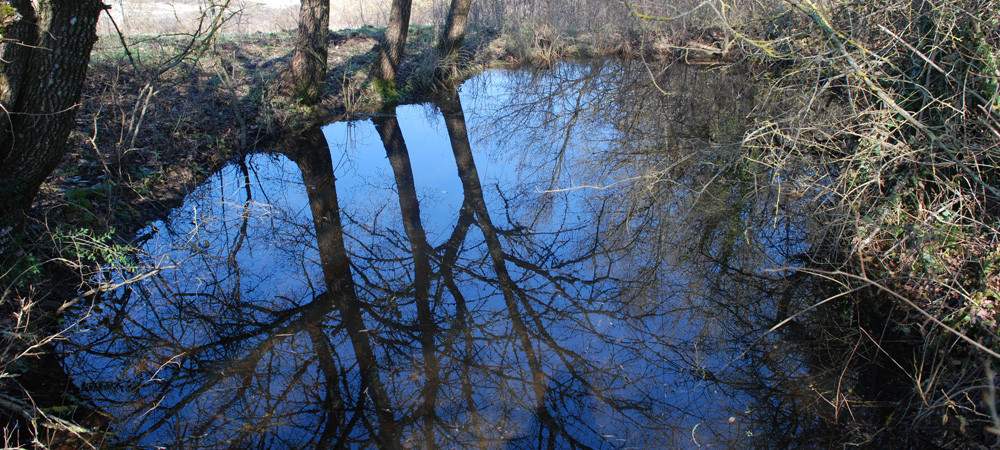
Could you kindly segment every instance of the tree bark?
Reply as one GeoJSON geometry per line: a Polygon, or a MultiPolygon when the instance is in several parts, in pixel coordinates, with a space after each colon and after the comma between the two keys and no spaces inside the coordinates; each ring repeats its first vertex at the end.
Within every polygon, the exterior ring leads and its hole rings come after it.
{"type": "Polygon", "coordinates": [[[21,222],[23,213],[28,209],[45,178],[55,169],[68,149],[67,140],[81,95],[93,45],[96,40],[96,25],[99,15],[106,6],[99,0],[44,0],[37,2],[37,11],[30,0],[12,0],[10,4],[17,9],[22,19],[5,29],[0,49],[0,159],[0,237],[14,225],[21,222]]]}
{"type": "Polygon", "coordinates": [[[299,23],[295,49],[292,64],[292,94],[304,104],[311,105],[317,103],[322,97],[327,68],[330,1],[326,0],[301,0],[299,23]]]}
{"type": "Polygon", "coordinates": [[[458,53],[463,47],[469,12],[472,4],[472,0],[452,0],[446,21],[445,26],[440,39],[440,47],[442,58],[446,61],[455,61],[458,57],[458,53]]]}
{"type": "Polygon", "coordinates": [[[375,69],[374,78],[384,83],[388,89],[394,88],[401,59],[407,39],[412,0],[393,0],[390,12],[390,20],[383,39],[380,44],[379,54],[375,69]]]}

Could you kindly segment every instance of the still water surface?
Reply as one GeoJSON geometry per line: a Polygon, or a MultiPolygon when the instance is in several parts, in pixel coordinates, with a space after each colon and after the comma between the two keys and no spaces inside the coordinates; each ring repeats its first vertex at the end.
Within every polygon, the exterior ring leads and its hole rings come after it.
{"type": "Polygon", "coordinates": [[[740,145],[757,93],[745,76],[670,67],[652,83],[645,66],[617,62],[563,64],[544,71],[490,71],[429,103],[400,106],[383,114],[328,125],[225,168],[190,195],[166,220],[148,227],[143,246],[148,261],[168,268],[104,304],[65,347],[67,368],[85,395],[113,416],[115,440],[143,446],[220,447],[331,447],[335,446],[621,448],[776,445],[807,432],[818,419],[812,405],[823,381],[810,375],[815,361],[797,338],[767,329],[818,296],[811,282],[786,270],[807,249],[813,217],[794,193],[794,180],[780,180],[741,164],[740,145]]]}

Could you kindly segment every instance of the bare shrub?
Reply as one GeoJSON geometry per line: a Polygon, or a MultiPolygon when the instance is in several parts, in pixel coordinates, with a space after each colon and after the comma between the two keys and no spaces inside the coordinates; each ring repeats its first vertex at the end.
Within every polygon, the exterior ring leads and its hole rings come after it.
{"type": "MultiPolygon", "coordinates": [[[[743,139],[748,158],[773,170],[773,180],[790,192],[819,191],[816,201],[828,226],[816,240],[821,249],[809,271],[839,280],[846,291],[863,290],[867,293],[848,315],[840,339],[852,340],[899,370],[913,382],[912,398],[898,398],[898,409],[886,423],[862,425],[852,419],[862,442],[887,442],[886,434],[949,447],[996,441],[1000,431],[1000,420],[996,411],[996,370],[1000,357],[997,312],[1000,302],[1000,231],[1000,175],[1000,25],[997,0],[855,1],[708,2],[630,2],[632,13],[648,26],[673,32],[693,30],[699,34],[720,26],[725,43],[758,65],[770,80],[767,98],[757,109],[758,126],[743,139]],[[782,182],[805,159],[819,167],[806,187],[782,182]]],[[[851,410],[850,396],[837,394],[838,406],[851,410]]],[[[846,357],[845,368],[858,365],[846,357]]]]}
{"type": "Polygon", "coordinates": [[[769,105],[772,111],[786,111],[779,120],[762,123],[744,142],[756,159],[774,169],[777,179],[789,160],[809,158],[823,164],[813,183],[825,192],[823,205],[829,225],[824,240],[835,248],[821,263],[849,287],[869,286],[872,298],[891,306],[895,323],[883,331],[918,343],[910,353],[883,352],[913,380],[915,399],[900,401],[901,412],[888,427],[926,433],[913,435],[947,446],[994,440],[1000,429],[995,411],[995,380],[991,372],[1000,359],[996,310],[1000,297],[998,212],[1000,154],[998,72],[1000,46],[995,1],[894,2],[890,0],[870,3],[791,1],[784,17],[785,28],[742,38],[747,50],[769,61],[782,60],[783,70],[776,72],[769,105]]]}

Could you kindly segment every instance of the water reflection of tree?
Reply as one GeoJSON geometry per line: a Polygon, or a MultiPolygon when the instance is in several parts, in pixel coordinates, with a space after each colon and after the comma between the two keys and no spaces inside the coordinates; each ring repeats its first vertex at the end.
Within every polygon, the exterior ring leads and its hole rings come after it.
{"type": "MultiPolygon", "coordinates": [[[[843,355],[855,354],[836,336],[823,336],[828,327],[821,314],[807,315],[771,333],[771,325],[823,298],[824,283],[795,272],[766,270],[803,263],[814,218],[809,212],[810,204],[795,177],[806,175],[809,167],[783,167],[781,177],[745,164],[742,142],[757,93],[754,85],[744,74],[676,66],[655,68],[630,62],[597,62],[590,64],[561,66],[543,76],[524,72],[506,87],[518,94],[489,114],[492,126],[480,134],[487,140],[502,140],[511,135],[532,146],[521,161],[528,170],[547,170],[553,174],[548,190],[582,189],[604,199],[601,225],[594,228],[595,241],[617,243],[634,279],[656,282],[627,283],[620,294],[638,311],[653,309],[664,302],[691,309],[687,320],[696,320],[698,330],[665,346],[670,357],[681,360],[678,370],[687,369],[710,384],[753,406],[736,416],[750,434],[765,435],[768,445],[838,442],[855,420],[843,406],[847,393],[865,382],[843,355]],[[566,148],[583,149],[583,154],[567,157],[566,148]]],[[[744,437],[733,445],[757,442],[744,437]]],[[[871,408],[862,408],[856,414],[871,414],[871,408]]],[[[685,314],[666,313],[681,319],[685,314]]]]}
{"type": "MultiPolygon", "coordinates": [[[[519,166],[536,183],[504,191],[482,183],[458,92],[444,93],[439,101],[465,197],[445,243],[432,248],[424,230],[407,147],[394,116],[373,118],[393,171],[392,188],[400,205],[401,227],[357,220],[339,204],[330,153],[321,132],[310,133],[283,152],[301,175],[270,181],[280,189],[305,189],[312,222],[297,215],[294,205],[252,199],[250,167],[241,169],[244,186],[236,220],[209,236],[210,223],[173,256],[194,260],[187,270],[110,303],[106,330],[79,342],[82,352],[72,360],[87,390],[122,419],[123,441],[191,446],[489,446],[541,442],[560,447],[688,444],[694,435],[717,441],[768,428],[748,420],[761,413],[744,413],[755,400],[767,400],[788,414],[771,420],[783,426],[802,414],[784,404],[789,381],[774,374],[801,369],[803,363],[778,340],[759,342],[760,330],[774,323],[774,292],[789,282],[759,270],[785,255],[760,253],[769,241],[794,238],[793,224],[746,235],[762,204],[754,202],[746,182],[711,136],[681,149],[647,150],[678,118],[664,113],[660,119],[619,117],[610,128],[599,128],[596,112],[627,111],[596,97],[612,81],[556,79],[554,88],[539,78],[521,87],[541,86],[572,101],[568,107],[550,98],[533,102],[553,111],[520,123],[523,130],[548,130],[552,153],[535,152],[519,166]],[[647,178],[629,158],[643,148],[646,162],[661,171],[656,194],[642,194],[647,178]],[[622,173],[635,180],[604,189],[560,191],[571,178],[613,183],[622,173]],[[604,153],[580,155],[576,135],[587,130],[604,153]],[[684,157],[694,152],[717,153],[714,159],[684,157]],[[699,226],[672,223],[692,215],[699,226]],[[748,348],[747,358],[731,363],[748,348]],[[624,136],[629,144],[612,146],[624,136]]],[[[640,107],[650,96],[637,93],[632,109],[663,108],[659,102],[640,107]]],[[[607,73],[636,85],[619,67],[607,73]]],[[[798,298],[809,289],[785,290],[798,298]]],[[[706,81],[699,75],[690,75],[693,84],[706,81]]]]}

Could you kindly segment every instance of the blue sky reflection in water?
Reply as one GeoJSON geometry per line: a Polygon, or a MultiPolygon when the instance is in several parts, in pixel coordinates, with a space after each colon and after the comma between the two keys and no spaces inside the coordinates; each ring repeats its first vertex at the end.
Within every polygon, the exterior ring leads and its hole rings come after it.
{"type": "Polygon", "coordinates": [[[805,250],[811,216],[804,213],[791,176],[779,192],[768,177],[739,164],[739,142],[753,105],[754,89],[743,77],[673,67],[659,77],[660,90],[651,85],[645,68],[622,63],[562,64],[548,71],[494,71],[478,76],[432,104],[398,106],[394,113],[332,124],[227,167],[194,192],[164,221],[149,227],[144,246],[147,262],[170,266],[157,276],[107,301],[65,348],[67,369],[84,394],[116,418],[116,439],[145,446],[400,446],[627,447],[767,444],[757,439],[802,433],[815,416],[800,404],[821,380],[810,376],[810,359],[783,333],[763,334],[778,320],[813,300],[809,283],[776,269],[805,250]]]}

